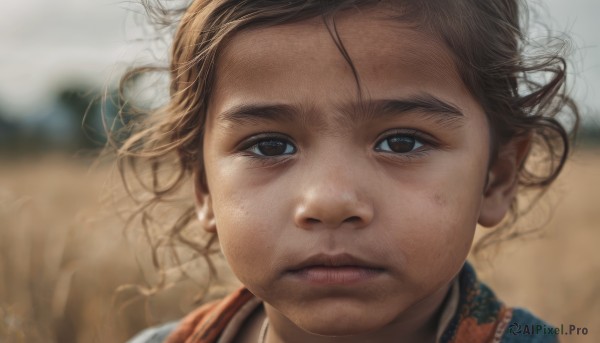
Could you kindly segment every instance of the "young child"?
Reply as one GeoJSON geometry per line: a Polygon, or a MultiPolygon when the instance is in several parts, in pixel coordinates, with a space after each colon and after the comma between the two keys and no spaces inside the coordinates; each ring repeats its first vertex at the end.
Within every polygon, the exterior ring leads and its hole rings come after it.
{"type": "MultiPolygon", "coordinates": [[[[155,189],[156,199],[166,195],[190,173],[195,181],[195,214],[206,231],[217,236],[224,257],[244,287],[225,298],[205,304],[180,321],[144,331],[130,342],[267,342],[555,342],[558,336],[518,330],[526,325],[552,328],[523,309],[507,307],[480,281],[467,261],[476,225],[495,227],[506,217],[517,215],[516,192],[546,188],[558,175],[568,153],[569,135],[555,115],[568,112],[578,119],[577,108],[564,93],[565,65],[560,54],[524,57],[525,41],[520,22],[524,8],[518,0],[410,0],[272,1],[194,0],[181,16],[170,60],[171,90],[169,104],[155,113],[160,116],[127,141],[120,152],[127,157],[156,159],[176,153],[182,176],[164,190],[155,189]],[[526,163],[533,152],[545,156],[551,171],[539,175],[526,163]],[[544,77],[530,78],[541,71],[544,77]]],[[[501,236],[506,227],[493,228],[489,241],[501,236]]]]}

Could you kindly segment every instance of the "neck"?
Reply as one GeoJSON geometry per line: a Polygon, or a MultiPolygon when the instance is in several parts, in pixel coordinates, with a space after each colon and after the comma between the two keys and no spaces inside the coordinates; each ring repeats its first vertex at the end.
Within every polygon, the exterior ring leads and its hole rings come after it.
{"type": "Polygon", "coordinates": [[[324,336],[311,333],[304,330],[297,326],[273,307],[265,303],[265,310],[270,322],[266,337],[265,343],[301,343],[305,342],[324,343],[333,343],[342,342],[346,343],[365,342],[397,343],[401,337],[403,342],[435,342],[440,316],[450,289],[450,283],[433,294],[415,304],[402,313],[391,322],[375,331],[351,336],[324,336]]]}

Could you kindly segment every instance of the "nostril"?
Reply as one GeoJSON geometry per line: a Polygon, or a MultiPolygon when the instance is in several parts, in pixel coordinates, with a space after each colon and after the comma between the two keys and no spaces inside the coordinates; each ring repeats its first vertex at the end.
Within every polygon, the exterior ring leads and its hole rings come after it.
{"type": "MultiPolygon", "coordinates": [[[[361,218],[358,216],[351,216],[353,217],[346,218],[343,222],[355,223],[356,222],[361,222],[361,218]]],[[[306,220],[307,224],[316,224],[321,222],[320,220],[313,218],[307,218],[306,220]]]]}
{"type": "Polygon", "coordinates": [[[307,218],[306,220],[308,224],[312,224],[319,223],[320,221],[316,219],[312,218],[307,218]]]}
{"type": "Polygon", "coordinates": [[[359,222],[361,221],[360,217],[356,216],[351,216],[353,217],[350,217],[344,220],[346,222],[359,222]]]}

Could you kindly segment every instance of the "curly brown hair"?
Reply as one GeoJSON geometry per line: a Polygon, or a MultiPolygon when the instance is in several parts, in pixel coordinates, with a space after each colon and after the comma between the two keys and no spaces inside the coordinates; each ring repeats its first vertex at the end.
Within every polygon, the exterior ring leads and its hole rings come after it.
{"type": "Polygon", "coordinates": [[[439,38],[452,53],[462,80],[486,113],[491,129],[493,161],[502,146],[519,137],[532,137],[532,145],[519,170],[518,183],[519,195],[535,190],[535,195],[526,197],[528,206],[519,206],[516,197],[505,221],[482,238],[475,247],[476,251],[497,242],[518,236],[520,232],[514,224],[523,213],[527,212],[558,176],[566,161],[579,120],[578,108],[569,96],[565,86],[567,44],[565,40],[549,38],[538,44],[528,40],[525,29],[528,12],[526,4],[518,0],[388,0],[348,0],[334,1],[302,0],[282,1],[260,0],[194,0],[180,8],[168,8],[159,1],[142,0],[148,14],[165,26],[177,23],[168,67],[145,67],[132,70],[122,78],[121,95],[125,98],[132,81],[141,74],[156,72],[169,72],[170,91],[167,103],[156,109],[135,112],[128,126],[128,138],[118,145],[119,166],[127,189],[133,184],[141,185],[145,193],[138,201],[138,207],[131,219],[140,218],[151,242],[155,264],[161,269],[156,253],[162,247],[168,247],[179,264],[178,247],[185,246],[203,256],[212,267],[210,255],[216,252],[214,235],[202,238],[192,237],[187,229],[194,220],[194,204],[190,202],[183,212],[170,224],[160,238],[153,239],[148,228],[157,217],[154,212],[158,204],[167,201],[195,176],[202,191],[208,192],[203,161],[202,148],[207,106],[212,92],[217,57],[230,37],[247,28],[278,25],[321,16],[340,52],[351,67],[358,83],[359,77],[335,29],[335,14],[346,9],[388,5],[395,9],[396,19],[410,24],[439,38]],[[147,163],[149,169],[139,167],[139,163],[147,163]]]}

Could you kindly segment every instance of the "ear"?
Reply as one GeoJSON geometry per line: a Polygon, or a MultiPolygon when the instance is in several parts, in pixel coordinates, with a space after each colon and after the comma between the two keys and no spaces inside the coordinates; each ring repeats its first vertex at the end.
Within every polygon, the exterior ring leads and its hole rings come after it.
{"type": "Polygon", "coordinates": [[[197,217],[201,225],[205,231],[212,233],[216,233],[216,220],[214,215],[211,196],[210,195],[206,188],[201,186],[201,180],[202,178],[197,171],[194,176],[194,189],[195,195],[196,211],[197,217]]]}
{"type": "Polygon", "coordinates": [[[500,223],[507,213],[516,195],[518,183],[518,177],[519,171],[530,149],[531,138],[530,134],[525,136],[517,137],[501,147],[495,160],[491,165],[488,171],[487,182],[484,191],[482,204],[478,221],[482,226],[491,227],[500,223]]]}

